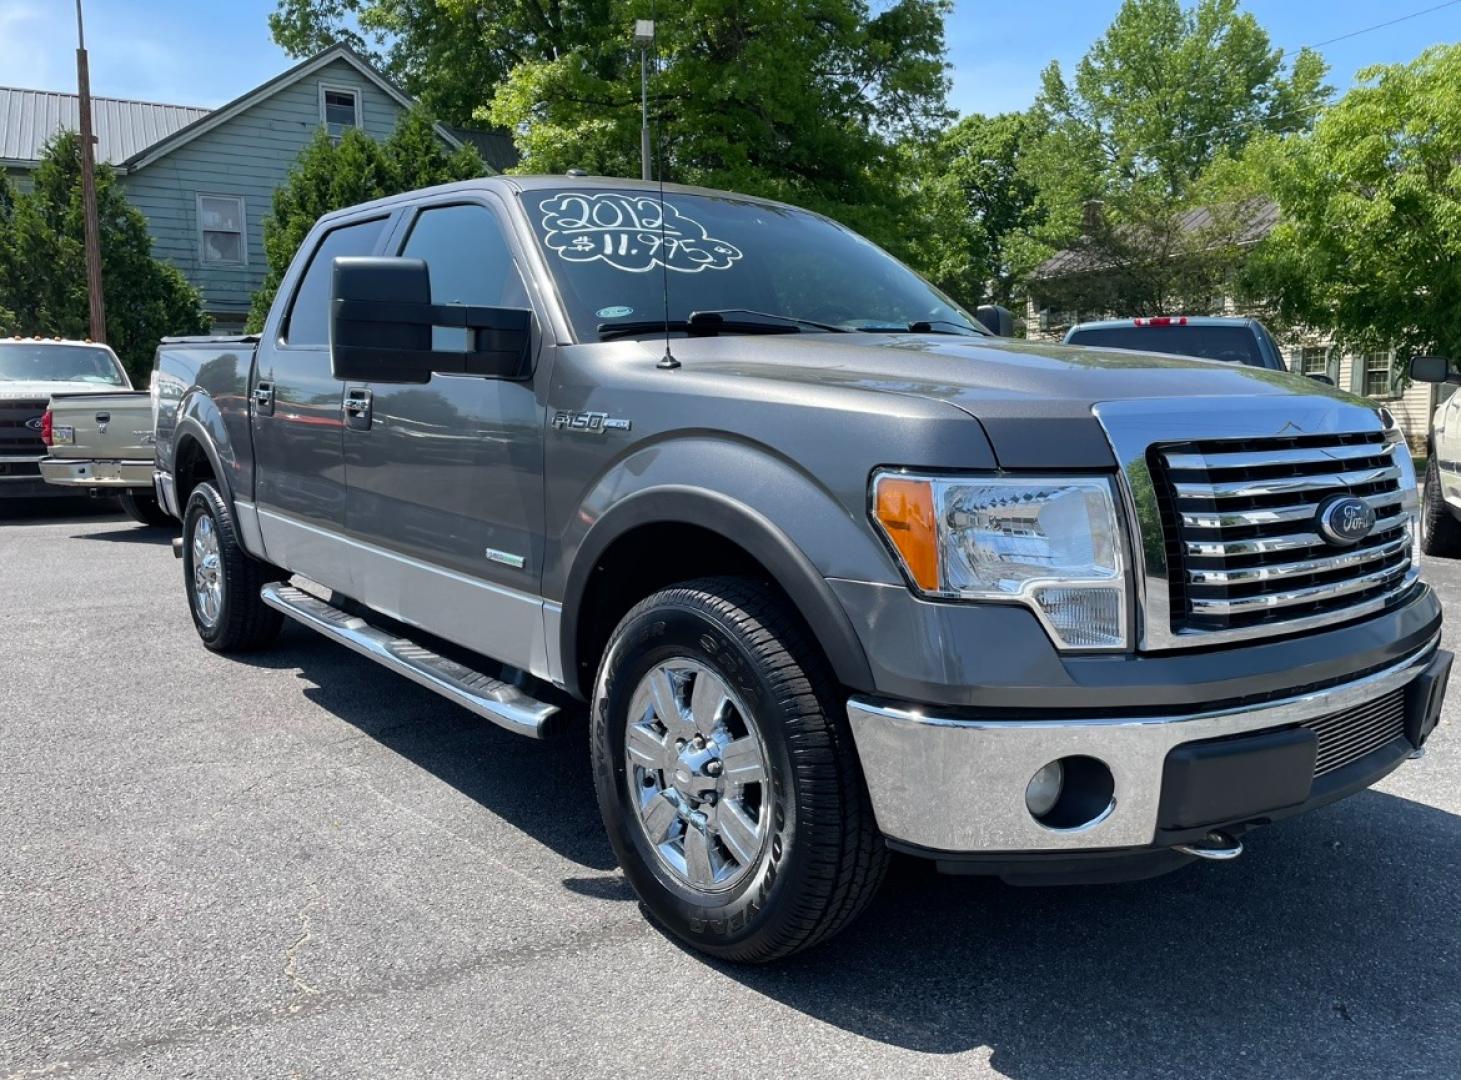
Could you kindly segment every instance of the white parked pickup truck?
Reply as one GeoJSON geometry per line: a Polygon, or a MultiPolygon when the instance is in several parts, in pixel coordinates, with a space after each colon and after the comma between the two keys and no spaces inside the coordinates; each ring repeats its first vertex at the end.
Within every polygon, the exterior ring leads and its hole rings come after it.
{"type": "Polygon", "coordinates": [[[92,342],[34,338],[0,338],[0,481],[0,494],[19,497],[65,494],[118,495],[132,518],[148,524],[166,523],[151,490],[154,459],[150,397],[146,391],[134,391],[126,372],[113,351],[105,345],[92,342]]]}

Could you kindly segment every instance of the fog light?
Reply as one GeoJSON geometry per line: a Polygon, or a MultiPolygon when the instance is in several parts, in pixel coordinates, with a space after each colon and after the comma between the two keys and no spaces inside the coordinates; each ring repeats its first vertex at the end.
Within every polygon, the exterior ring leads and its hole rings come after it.
{"type": "Polygon", "coordinates": [[[1064,780],[1064,770],[1060,761],[1056,760],[1049,763],[1036,772],[1027,785],[1025,796],[1027,807],[1032,815],[1038,819],[1044,817],[1054,808],[1061,794],[1064,780]]]}

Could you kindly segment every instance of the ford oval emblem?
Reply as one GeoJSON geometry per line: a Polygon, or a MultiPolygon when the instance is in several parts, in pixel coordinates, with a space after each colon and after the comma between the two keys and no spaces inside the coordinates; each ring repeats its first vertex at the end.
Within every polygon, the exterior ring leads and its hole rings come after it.
{"type": "Polygon", "coordinates": [[[42,430],[43,424],[43,417],[39,416],[25,421],[25,426],[30,429],[36,431],[42,430]]]}
{"type": "Polygon", "coordinates": [[[1364,501],[1352,496],[1340,496],[1322,503],[1317,515],[1317,528],[1326,541],[1336,546],[1347,546],[1357,543],[1370,533],[1376,521],[1375,510],[1364,501]]]}

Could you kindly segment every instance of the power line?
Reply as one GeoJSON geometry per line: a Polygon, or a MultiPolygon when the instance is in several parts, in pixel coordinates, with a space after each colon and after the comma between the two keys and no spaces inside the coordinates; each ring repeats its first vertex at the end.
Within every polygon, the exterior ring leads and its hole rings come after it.
{"type": "Polygon", "coordinates": [[[1304,48],[1316,49],[1378,30],[1450,7],[1456,6],[1461,0],[1447,0],[1431,7],[1337,36],[1333,38],[1304,46],[1304,48]]]}

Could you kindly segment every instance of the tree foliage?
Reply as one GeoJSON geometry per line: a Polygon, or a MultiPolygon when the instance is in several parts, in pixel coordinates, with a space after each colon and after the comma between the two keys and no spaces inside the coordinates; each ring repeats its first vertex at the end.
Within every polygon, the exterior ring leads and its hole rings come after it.
{"type": "Polygon", "coordinates": [[[431,116],[419,108],[404,114],[389,138],[379,143],[357,128],[349,128],[336,141],[321,128],[298,157],[285,183],[274,192],[271,212],[263,221],[263,241],[267,265],[264,280],[253,298],[247,327],[252,333],[261,329],[279,284],[310,229],[322,215],[352,205],[428,186],[487,175],[488,169],[470,144],[450,153],[436,134],[431,116]]]}
{"type": "MultiPolygon", "coordinates": [[[[74,133],[63,132],[47,144],[29,192],[17,194],[8,184],[0,184],[0,333],[86,338],[90,332],[80,171],[80,140],[74,133]]],[[[205,333],[210,325],[199,294],[174,267],[152,257],[146,218],[127,203],[112,168],[100,164],[95,175],[108,340],[137,383],[145,385],[158,339],[165,335],[205,333]]]]}
{"type": "Polygon", "coordinates": [[[1238,0],[1198,0],[1187,9],[1177,0],[1125,0],[1108,30],[1077,64],[1073,79],[1067,82],[1057,61],[1045,69],[1038,106],[1065,151],[1099,173],[1107,188],[1153,187],[1178,200],[1218,156],[1237,154],[1254,134],[1307,131],[1330,94],[1323,59],[1310,49],[1301,50],[1289,65],[1252,14],[1238,11],[1238,0]]]}
{"type": "Polygon", "coordinates": [[[658,68],[649,91],[665,178],[779,198],[828,213],[896,247],[908,233],[896,141],[905,135],[925,136],[947,121],[943,22],[950,0],[894,0],[873,12],[866,0],[689,0],[656,6],[652,0],[572,0],[546,5],[520,0],[435,0],[280,0],[271,24],[279,43],[299,55],[340,39],[373,53],[404,87],[455,120],[491,124],[512,131],[523,158],[521,171],[562,173],[573,167],[608,175],[637,176],[640,172],[640,57],[631,37],[635,20],[656,16],[658,68]]]}
{"type": "Polygon", "coordinates": [[[963,304],[971,307],[986,301],[1010,305],[1022,271],[1027,269],[1022,238],[1038,232],[1047,223],[1047,208],[1027,162],[1037,138],[1030,113],[1011,113],[990,117],[975,114],[963,118],[934,141],[909,145],[911,160],[907,168],[922,219],[910,246],[909,256],[933,282],[963,304]]]}
{"type": "MultiPolygon", "coordinates": [[[[827,213],[896,248],[904,235],[896,138],[934,131],[947,118],[943,31],[947,0],[897,0],[874,14],[862,0],[688,0],[660,8],[655,47],[662,61],[649,89],[661,171],[672,180],[773,197],[827,213]]],[[[643,0],[610,2],[607,21],[549,58],[525,61],[514,68],[484,115],[515,133],[526,171],[562,172],[573,166],[617,176],[639,174],[640,70],[630,34],[634,19],[650,14],[643,0]]]]}
{"type": "Polygon", "coordinates": [[[1310,137],[1288,141],[1278,153],[1263,146],[1258,170],[1268,172],[1283,215],[1280,224],[1258,250],[1249,267],[1249,288],[1271,297],[1284,321],[1327,331],[1341,345],[1357,351],[1394,348],[1404,355],[1432,352],[1461,358],[1461,44],[1430,48],[1411,63],[1368,68],[1360,73],[1358,84],[1323,115],[1310,137]]]}
{"type": "Polygon", "coordinates": [[[1043,301],[1084,311],[1158,314],[1178,308],[1201,311],[1226,290],[1240,264],[1257,191],[1225,192],[1205,180],[1211,171],[1240,155],[1251,139],[1309,130],[1330,94],[1321,57],[1302,49],[1289,64],[1251,14],[1240,12],[1236,0],[1199,0],[1185,9],[1178,0],[1126,0],[1111,25],[1066,79],[1057,62],[1047,67],[1031,123],[1043,133],[1026,158],[1045,209],[1039,229],[1026,233],[1025,260],[1075,244],[1103,271],[1032,284],[1043,301]],[[1081,205],[1099,199],[1101,214],[1093,228],[1081,205]]]}
{"type": "Polygon", "coordinates": [[[512,0],[483,3],[466,0],[279,0],[268,20],[274,40],[293,57],[309,56],[339,42],[352,47],[443,121],[461,126],[470,123],[474,112],[516,63],[535,56],[536,33],[528,28],[591,16],[596,3],[555,3],[545,8],[532,0],[512,0]]]}

